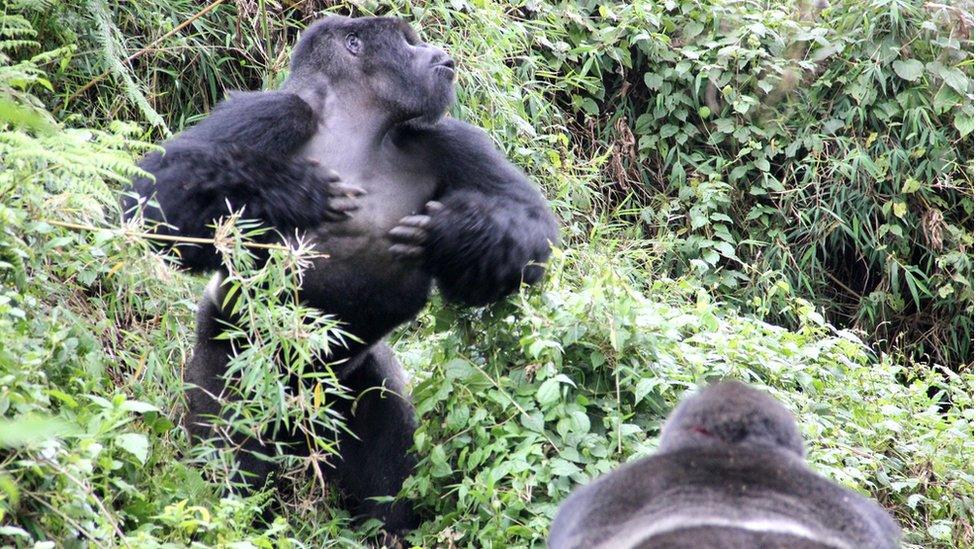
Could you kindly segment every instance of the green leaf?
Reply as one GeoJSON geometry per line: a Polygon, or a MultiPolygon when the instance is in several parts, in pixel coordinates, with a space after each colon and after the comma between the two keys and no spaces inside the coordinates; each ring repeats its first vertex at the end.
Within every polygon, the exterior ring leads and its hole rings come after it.
{"type": "Polygon", "coordinates": [[[714,248],[722,255],[728,258],[732,259],[736,259],[735,249],[730,243],[720,241],[715,243],[714,248]]]}
{"type": "Polygon", "coordinates": [[[156,412],[160,411],[157,407],[151,404],[139,401],[127,400],[121,406],[122,410],[139,413],[156,412]]]}
{"type": "Polygon", "coordinates": [[[439,444],[433,447],[429,457],[431,465],[431,475],[436,478],[445,477],[451,475],[453,471],[447,460],[446,453],[443,445],[439,444]]]}
{"type": "Polygon", "coordinates": [[[660,380],[652,378],[642,378],[636,385],[634,390],[635,396],[635,404],[639,403],[649,394],[654,390],[654,388],[660,384],[660,380]]]}
{"type": "Polygon", "coordinates": [[[913,82],[917,80],[922,75],[924,68],[924,64],[918,60],[912,59],[907,60],[899,60],[892,63],[892,68],[899,77],[905,80],[913,82]]]}
{"type": "Polygon", "coordinates": [[[684,31],[684,39],[689,40],[699,35],[704,29],[704,25],[697,21],[692,21],[685,26],[684,31]]]}
{"type": "Polygon", "coordinates": [[[531,413],[521,415],[521,422],[523,426],[532,431],[540,433],[543,432],[544,426],[544,417],[542,413],[536,410],[531,413]]]}
{"type": "Polygon", "coordinates": [[[663,83],[663,77],[657,74],[653,74],[648,72],[644,74],[644,79],[645,83],[650,90],[656,91],[660,89],[663,83]]]}
{"type": "Polygon", "coordinates": [[[570,476],[581,471],[578,466],[562,458],[553,458],[550,463],[552,474],[556,476],[570,476]]]}
{"type": "Polygon", "coordinates": [[[943,78],[946,84],[960,94],[965,95],[968,93],[970,85],[971,79],[964,74],[961,70],[955,68],[943,67],[939,69],[939,75],[943,78]]]}
{"type": "Polygon", "coordinates": [[[952,535],[952,529],[951,524],[944,520],[940,520],[926,528],[929,535],[938,540],[947,541],[951,539],[952,535]]]}
{"type": "Polygon", "coordinates": [[[22,416],[17,418],[0,420],[0,447],[12,448],[49,439],[69,432],[69,426],[61,420],[56,418],[35,416],[22,416]]]}
{"type": "Polygon", "coordinates": [[[559,381],[556,379],[546,379],[540,386],[536,393],[536,400],[543,406],[547,406],[552,404],[559,400],[560,394],[559,381]]]}
{"type": "Polygon", "coordinates": [[[589,417],[586,413],[578,410],[577,410],[570,413],[568,417],[572,426],[573,433],[574,432],[582,434],[586,433],[590,430],[591,424],[589,417]]]}
{"type": "Polygon", "coordinates": [[[39,110],[35,108],[17,103],[10,96],[0,96],[0,122],[6,122],[16,127],[21,127],[30,129],[38,133],[49,134],[54,132],[57,128],[46,111],[39,110]]]}
{"type": "Polygon", "coordinates": [[[723,118],[715,121],[716,131],[723,133],[731,133],[735,130],[735,125],[733,120],[728,118],[723,118]]]}
{"type": "Polygon", "coordinates": [[[136,457],[139,462],[144,465],[148,456],[149,448],[149,443],[148,439],[144,434],[138,433],[126,433],[115,437],[115,443],[120,447],[136,457]]]}
{"type": "Polygon", "coordinates": [[[947,86],[942,86],[936,94],[933,100],[933,107],[936,113],[942,114],[950,110],[960,104],[962,98],[951,88],[947,86]]]}
{"type": "Polygon", "coordinates": [[[965,137],[974,131],[974,124],[973,115],[960,110],[955,116],[953,124],[959,133],[961,137],[965,137]]]}
{"type": "Polygon", "coordinates": [[[903,202],[895,202],[892,206],[892,211],[895,216],[900,219],[906,215],[907,211],[907,205],[903,202]]]}
{"type": "Polygon", "coordinates": [[[583,109],[588,115],[595,116],[599,115],[599,107],[593,99],[589,98],[584,98],[581,103],[583,109]]]}
{"type": "Polygon", "coordinates": [[[921,186],[921,182],[912,177],[906,178],[906,180],[901,189],[901,193],[906,194],[910,194],[915,192],[919,190],[921,186]]]}

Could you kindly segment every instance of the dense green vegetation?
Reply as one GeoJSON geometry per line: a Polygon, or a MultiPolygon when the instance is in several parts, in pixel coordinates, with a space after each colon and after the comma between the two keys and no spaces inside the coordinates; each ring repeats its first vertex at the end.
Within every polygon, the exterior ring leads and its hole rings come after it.
{"type": "MultiPolygon", "coordinates": [[[[274,3],[172,0],[6,0],[0,23],[0,538],[18,547],[46,541],[68,546],[232,545],[243,547],[357,545],[374,525],[354,529],[315,474],[319,457],[291,463],[294,493],[223,498],[224,460],[189,444],[180,428],[181,369],[189,355],[195,303],[205,281],[178,272],[152,250],[137,225],[121,226],[116,195],[135,171],[134,161],[156,141],[198,119],[230,89],[269,87],[280,81],[297,31],[323,12],[402,15],[455,55],[461,69],[456,116],[480,125],[543,187],[562,220],[564,240],[541,287],[484,310],[461,310],[435,301],[416,322],[393,338],[398,355],[410,372],[421,425],[415,440],[424,461],[406,489],[430,518],[410,541],[421,547],[542,545],[556,506],[575,485],[654,449],[662,418],[686,391],[716,377],[731,376],[763,385],[797,414],[815,467],[830,478],[877,498],[903,524],[907,547],[966,547],[973,543],[973,106],[972,9],[915,0],[838,1],[817,14],[808,3],[714,0],[595,2],[459,0],[274,3]],[[279,517],[270,525],[255,520],[268,505],[279,517]]],[[[273,359],[283,349],[301,369],[312,352],[335,345],[336,323],[288,301],[307,251],[276,252],[270,265],[255,273],[241,239],[255,228],[241,220],[227,226],[227,260],[247,301],[251,349],[237,361],[249,379],[245,428],[281,420],[331,422],[328,406],[342,391],[327,375],[310,395],[283,395],[273,359]]]]}

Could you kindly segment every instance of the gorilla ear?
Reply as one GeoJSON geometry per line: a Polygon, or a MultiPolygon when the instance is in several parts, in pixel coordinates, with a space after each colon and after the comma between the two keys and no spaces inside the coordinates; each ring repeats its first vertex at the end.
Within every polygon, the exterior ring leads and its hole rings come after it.
{"type": "Polygon", "coordinates": [[[354,33],[350,33],[346,35],[344,43],[347,50],[353,55],[357,55],[361,52],[362,43],[361,39],[354,33]]]}

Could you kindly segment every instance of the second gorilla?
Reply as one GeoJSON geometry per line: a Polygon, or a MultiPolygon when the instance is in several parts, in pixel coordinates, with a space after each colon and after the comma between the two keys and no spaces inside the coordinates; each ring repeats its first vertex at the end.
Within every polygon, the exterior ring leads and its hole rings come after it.
{"type": "MultiPolygon", "coordinates": [[[[290,74],[281,90],[237,94],[218,106],[208,118],[164,144],[165,154],[151,154],[140,165],[156,178],[137,180],[125,206],[130,215],[142,205],[146,219],[166,222],[158,231],[193,237],[211,237],[214,220],[242,207],[244,218],[257,218],[287,237],[303,231],[329,259],[318,259],[305,277],[301,297],[305,303],[340,318],[346,330],[360,339],[327,359],[341,362],[338,372],[341,382],[360,398],[356,407],[341,408],[353,437],[343,434],[331,478],[350,499],[355,513],[383,520],[389,533],[403,534],[418,522],[410,504],[372,501],[370,497],[395,495],[417,462],[409,453],[415,424],[413,408],[404,394],[403,371],[383,339],[395,327],[413,318],[425,304],[434,281],[447,299],[473,306],[491,303],[538,279],[557,234],[555,218],[539,191],[494,147],[481,129],[444,116],[454,99],[455,64],[443,51],[425,44],[407,24],[397,19],[328,17],[305,30],[293,53],[290,74]]],[[[195,438],[211,437],[211,418],[221,413],[214,395],[225,395],[225,375],[233,346],[219,337],[227,320],[221,312],[219,284],[213,284],[199,307],[195,349],[185,375],[190,386],[188,427],[195,438]]],[[[269,450],[248,439],[237,459],[253,486],[263,485],[273,466],[259,455],[269,450]]],[[[212,246],[181,251],[182,264],[195,271],[219,269],[220,260],[212,246]]]]}

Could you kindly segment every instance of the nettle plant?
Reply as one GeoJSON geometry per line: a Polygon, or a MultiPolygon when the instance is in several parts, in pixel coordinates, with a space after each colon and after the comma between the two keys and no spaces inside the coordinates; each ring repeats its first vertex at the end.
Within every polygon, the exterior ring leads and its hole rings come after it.
{"type": "Polygon", "coordinates": [[[576,115],[575,130],[588,143],[606,146],[609,189],[649,234],[663,240],[676,233],[680,240],[668,257],[673,273],[694,272],[719,294],[779,321],[794,323],[797,319],[780,311],[791,295],[801,295],[826,308],[832,320],[868,331],[872,339],[955,367],[972,361],[972,271],[969,251],[972,245],[972,25],[955,8],[913,1],[835,2],[821,10],[806,2],[765,4],[678,0],[663,2],[561,4],[535,14],[548,31],[540,44],[558,73],[578,76],[562,80],[565,92],[556,98],[576,115]]]}

